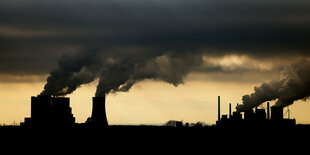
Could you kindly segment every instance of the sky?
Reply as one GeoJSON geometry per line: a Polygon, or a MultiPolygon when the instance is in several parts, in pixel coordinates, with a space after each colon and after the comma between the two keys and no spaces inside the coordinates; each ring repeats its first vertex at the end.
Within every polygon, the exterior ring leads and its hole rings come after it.
{"type": "MultiPolygon", "coordinates": [[[[182,120],[190,122],[204,122],[212,125],[217,120],[217,95],[222,97],[223,113],[228,113],[228,102],[234,106],[243,103],[243,95],[255,93],[254,87],[259,87],[265,83],[284,79],[288,81],[301,80],[302,96],[295,97],[294,102],[290,107],[291,117],[296,118],[297,123],[310,123],[310,115],[307,111],[310,107],[308,103],[309,91],[308,73],[300,73],[299,66],[304,66],[306,71],[310,63],[310,44],[310,2],[302,0],[145,0],[17,0],[0,0],[0,123],[10,124],[23,121],[24,117],[30,116],[30,97],[40,94],[58,95],[70,97],[72,110],[77,122],[84,122],[91,114],[91,97],[107,93],[107,115],[110,124],[154,124],[163,123],[169,120],[182,120]]],[[[282,88],[271,103],[276,104],[283,94],[282,88]]],[[[285,82],[285,86],[290,86],[291,82],[285,82]]],[[[292,92],[293,87],[285,87],[292,92]]]]}

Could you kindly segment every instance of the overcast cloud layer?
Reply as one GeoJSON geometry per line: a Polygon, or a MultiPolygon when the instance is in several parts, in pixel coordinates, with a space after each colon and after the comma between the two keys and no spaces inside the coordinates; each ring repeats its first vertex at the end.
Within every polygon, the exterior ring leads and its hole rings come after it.
{"type": "MultiPolygon", "coordinates": [[[[310,26],[310,2],[301,0],[180,0],[56,0],[34,0],[30,1],[18,0],[1,0],[0,5],[0,74],[48,74],[56,65],[58,60],[62,54],[71,55],[85,49],[94,48],[114,55],[141,57],[150,57],[161,55],[169,50],[175,53],[200,53],[204,51],[210,56],[222,56],[228,54],[244,54],[258,60],[267,58],[271,59],[281,56],[309,56],[310,26]]],[[[219,68],[212,66],[211,71],[218,69],[223,70],[223,65],[219,68]]],[[[196,71],[206,72],[211,70],[200,69],[196,71]]]]}

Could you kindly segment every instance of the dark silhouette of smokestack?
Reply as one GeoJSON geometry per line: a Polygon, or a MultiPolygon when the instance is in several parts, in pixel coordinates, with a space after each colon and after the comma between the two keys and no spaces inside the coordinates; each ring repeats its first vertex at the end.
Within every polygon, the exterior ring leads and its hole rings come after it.
{"type": "Polygon", "coordinates": [[[220,121],[220,96],[218,96],[218,121],[220,121]]]}
{"type": "Polygon", "coordinates": [[[108,123],[106,115],[105,104],[105,96],[103,97],[93,97],[93,106],[91,120],[91,124],[96,127],[104,127],[108,126],[108,123]]]}
{"type": "Polygon", "coordinates": [[[271,103],[267,102],[267,120],[271,119],[270,118],[270,104],[271,103]]]}

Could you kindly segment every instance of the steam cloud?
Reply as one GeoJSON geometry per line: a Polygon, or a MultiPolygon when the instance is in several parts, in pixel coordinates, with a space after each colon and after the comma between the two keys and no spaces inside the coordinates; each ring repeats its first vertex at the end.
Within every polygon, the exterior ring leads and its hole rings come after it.
{"type": "Polygon", "coordinates": [[[242,99],[243,100],[243,104],[236,107],[238,112],[242,112],[255,107],[267,101],[277,100],[275,106],[284,107],[288,106],[292,104],[298,100],[307,100],[310,96],[310,88],[309,90],[310,82],[310,72],[309,74],[310,66],[310,61],[305,59],[294,64],[282,72],[282,76],[279,80],[275,80],[267,83],[263,83],[260,87],[254,87],[255,92],[249,95],[244,95],[242,99]]]}
{"type": "Polygon", "coordinates": [[[99,77],[99,81],[95,95],[99,97],[109,93],[124,92],[128,91],[135,83],[146,79],[161,80],[172,84],[176,86],[183,83],[183,77],[189,73],[194,68],[198,66],[202,63],[202,57],[203,53],[195,52],[192,53],[188,52],[144,52],[148,49],[132,49],[114,49],[110,51],[106,49],[105,50],[95,49],[84,49],[84,51],[72,56],[64,55],[58,62],[58,68],[52,71],[51,72],[43,91],[40,95],[64,96],[71,93],[83,84],[90,83],[99,77]]]}

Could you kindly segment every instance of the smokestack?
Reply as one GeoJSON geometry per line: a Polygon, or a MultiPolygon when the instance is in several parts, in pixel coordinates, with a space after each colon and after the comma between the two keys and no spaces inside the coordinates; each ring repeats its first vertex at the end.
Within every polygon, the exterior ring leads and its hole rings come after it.
{"type": "Polygon", "coordinates": [[[106,115],[105,104],[105,96],[103,97],[94,97],[92,98],[93,102],[93,106],[91,119],[91,123],[93,126],[100,127],[104,127],[108,126],[108,123],[106,115]]]}
{"type": "Polygon", "coordinates": [[[220,121],[220,96],[218,96],[218,121],[220,121]]]}
{"type": "Polygon", "coordinates": [[[229,118],[231,118],[231,103],[229,103],[229,118]]]}
{"type": "Polygon", "coordinates": [[[270,104],[271,103],[267,102],[267,120],[271,119],[270,118],[270,104]]]}

